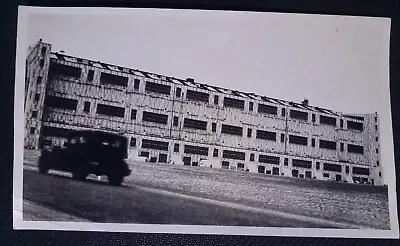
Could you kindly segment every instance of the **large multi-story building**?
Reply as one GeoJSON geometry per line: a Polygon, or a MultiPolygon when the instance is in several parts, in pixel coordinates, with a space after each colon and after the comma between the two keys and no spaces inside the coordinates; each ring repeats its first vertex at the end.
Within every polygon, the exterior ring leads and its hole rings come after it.
{"type": "Polygon", "coordinates": [[[30,49],[26,62],[25,127],[25,148],[40,148],[47,144],[61,145],[67,132],[78,129],[96,129],[124,134],[130,139],[129,146],[130,159],[145,158],[150,161],[188,165],[205,165],[214,168],[221,168],[313,179],[332,179],[338,181],[377,184],[383,184],[379,150],[379,123],[377,113],[354,115],[339,113],[331,110],[309,105],[307,99],[300,103],[290,102],[249,93],[232,90],[195,82],[193,79],[181,79],[66,55],[63,53],[51,52],[51,45],[40,41],[30,49]]]}

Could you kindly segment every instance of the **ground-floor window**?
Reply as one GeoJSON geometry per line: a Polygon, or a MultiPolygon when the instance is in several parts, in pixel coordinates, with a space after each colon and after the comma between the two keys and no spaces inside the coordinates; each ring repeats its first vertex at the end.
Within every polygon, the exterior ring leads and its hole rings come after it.
{"type": "Polygon", "coordinates": [[[265,166],[263,166],[259,165],[258,168],[258,173],[265,173],[265,166]]]}

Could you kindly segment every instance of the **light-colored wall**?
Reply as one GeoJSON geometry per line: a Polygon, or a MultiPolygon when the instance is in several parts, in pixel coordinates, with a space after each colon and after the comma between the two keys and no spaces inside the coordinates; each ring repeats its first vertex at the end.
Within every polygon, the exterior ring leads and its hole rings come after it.
{"type": "MultiPolygon", "coordinates": [[[[289,167],[285,167],[281,157],[280,172],[287,176],[291,176],[291,158],[295,156],[313,161],[313,177],[322,178],[323,162],[339,164],[339,159],[365,166],[372,167],[380,157],[374,151],[380,145],[375,140],[375,128],[374,115],[364,115],[364,131],[360,132],[346,129],[346,119],[342,117],[337,117],[337,127],[318,124],[320,113],[308,110],[297,110],[310,113],[306,122],[292,119],[288,116],[290,111],[294,107],[275,104],[278,109],[278,116],[265,115],[257,113],[258,103],[269,104],[257,100],[230,95],[227,97],[240,99],[245,101],[245,109],[241,110],[222,107],[224,94],[200,89],[190,89],[210,93],[209,103],[186,101],[184,96],[175,98],[175,91],[177,87],[182,88],[182,95],[186,95],[187,86],[169,83],[160,79],[151,79],[135,74],[119,72],[120,76],[127,76],[129,79],[127,88],[108,85],[100,85],[100,73],[107,70],[100,68],[95,68],[82,63],[67,63],[73,66],[78,66],[82,68],[81,76],[78,80],[55,79],[47,80],[47,74],[50,56],[47,52],[44,68],[40,71],[43,75],[43,81],[39,89],[42,95],[46,94],[79,100],[77,110],[73,111],[57,109],[51,110],[43,119],[43,125],[75,129],[90,128],[114,131],[137,137],[137,146],[140,147],[142,138],[171,142],[168,151],[147,150],[151,156],[158,157],[159,153],[168,154],[170,160],[173,149],[173,143],[180,142],[180,156],[191,156],[191,161],[200,162],[200,158],[206,158],[214,162],[213,167],[220,167],[222,160],[229,161],[231,167],[236,168],[238,163],[245,163],[245,169],[257,172],[259,153],[278,154],[290,158],[289,167]],[[104,103],[125,108],[125,114],[124,118],[95,115],[95,111],[97,103],[104,103]],[[149,81],[172,86],[170,96],[153,93],[145,92],[145,81],[149,81]],[[143,111],[159,113],[168,115],[168,125],[141,121],[143,111]],[[280,138],[281,133],[297,135],[308,137],[308,146],[285,143],[281,143],[280,138]],[[183,153],[183,146],[186,143],[210,148],[207,157],[183,153]],[[183,118],[202,120],[208,122],[206,131],[183,128],[183,118]],[[230,160],[222,158],[222,149],[246,152],[246,160],[230,160]],[[242,136],[234,136],[220,133],[222,124],[227,124],[243,127],[242,136]],[[256,129],[276,132],[276,141],[256,139],[256,129]],[[336,151],[317,148],[319,139],[329,140],[338,142],[336,151]],[[351,143],[364,146],[364,155],[347,153],[347,143],[351,143]],[[91,109],[89,113],[83,112],[83,102],[91,102],[91,109]],[[94,70],[94,79],[90,82],[86,80],[89,69],[94,70]],[[141,79],[139,90],[133,90],[134,79],[141,79]],[[130,112],[132,108],[137,110],[136,120],[130,120],[130,112]],[[179,127],[172,126],[173,116],[179,116],[179,127]],[[211,132],[211,122],[217,122],[217,133],[211,132]],[[218,158],[212,157],[214,147],[220,149],[218,158]],[[345,151],[340,153],[339,142],[345,143],[345,151]],[[219,104],[214,106],[214,95],[219,95],[219,104]],[[344,119],[344,129],[339,129],[339,119],[344,119]],[[321,161],[320,171],[315,169],[315,161],[321,161]],[[254,104],[254,111],[249,111],[248,107],[251,100],[254,104]],[[316,123],[311,122],[311,111],[316,115],[316,123]],[[250,151],[255,154],[255,161],[250,163],[250,151]],[[247,128],[252,128],[252,136],[247,138],[247,128]],[[316,147],[311,147],[311,138],[316,138],[316,147]],[[282,108],[286,108],[286,116],[281,115],[282,108]],[[46,91],[45,81],[49,82],[46,91]]],[[[31,121],[29,111],[38,106],[27,104],[26,116],[28,129],[32,125],[38,128],[36,134],[28,134],[26,138],[26,146],[38,147],[39,133],[41,121],[31,121]]],[[[374,178],[376,184],[381,184],[382,179],[379,175],[378,167],[372,171],[370,176],[374,178]]],[[[29,80],[31,85],[34,78],[32,73],[37,70],[37,66],[33,65],[28,67],[30,74],[29,80]]],[[[341,163],[343,171],[341,175],[347,179],[350,174],[344,174],[345,165],[341,163]]],[[[297,168],[300,174],[304,174],[304,170],[297,168]]],[[[39,103],[43,104],[44,96],[39,103]]],[[[34,85],[29,90],[35,90],[34,85]]],[[[66,63],[58,60],[54,62],[66,63]]],[[[45,45],[40,43],[37,47],[45,45]]]]}

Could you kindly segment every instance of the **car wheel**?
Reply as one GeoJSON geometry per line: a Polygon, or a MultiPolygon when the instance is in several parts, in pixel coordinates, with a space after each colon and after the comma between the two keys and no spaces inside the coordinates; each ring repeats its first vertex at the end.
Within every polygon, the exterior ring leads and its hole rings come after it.
{"type": "Polygon", "coordinates": [[[88,175],[87,170],[83,167],[79,167],[75,169],[72,173],[73,179],[81,181],[84,181],[88,175]]]}
{"type": "Polygon", "coordinates": [[[42,154],[39,159],[38,164],[39,173],[43,174],[47,174],[50,168],[49,167],[49,156],[48,158],[47,154],[42,154]]]}
{"type": "Polygon", "coordinates": [[[118,175],[112,174],[114,175],[108,175],[108,181],[110,185],[117,186],[121,186],[122,183],[124,178],[122,175],[118,175]]]}

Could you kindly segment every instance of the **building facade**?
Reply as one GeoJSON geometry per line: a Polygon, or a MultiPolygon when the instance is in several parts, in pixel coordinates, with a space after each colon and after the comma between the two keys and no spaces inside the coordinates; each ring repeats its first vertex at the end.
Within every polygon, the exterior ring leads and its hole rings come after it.
{"type": "Polygon", "coordinates": [[[40,148],[46,145],[62,145],[68,132],[79,129],[94,129],[120,133],[129,137],[129,158],[165,163],[170,163],[195,166],[197,165],[303,178],[374,184],[379,185],[383,184],[379,150],[379,122],[377,113],[354,115],[339,113],[331,110],[308,105],[307,99],[300,103],[295,103],[195,82],[192,78],[180,79],[65,55],[64,53],[51,52],[51,45],[40,40],[29,52],[26,62],[25,103],[25,137],[24,142],[26,148],[40,148]]]}

